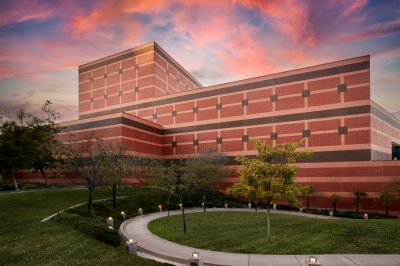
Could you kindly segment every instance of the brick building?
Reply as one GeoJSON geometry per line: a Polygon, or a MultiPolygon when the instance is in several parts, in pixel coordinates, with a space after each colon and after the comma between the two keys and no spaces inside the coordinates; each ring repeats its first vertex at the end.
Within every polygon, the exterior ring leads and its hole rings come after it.
{"type": "MultiPolygon", "coordinates": [[[[392,143],[400,143],[400,121],[372,101],[370,95],[370,57],[366,56],[206,87],[199,82],[157,44],[153,42],[79,66],[79,120],[62,123],[68,130],[60,136],[66,140],[69,132],[82,136],[92,131],[99,137],[109,139],[123,139],[129,151],[167,159],[187,157],[213,147],[231,157],[244,154],[249,155],[255,154],[248,138],[257,137],[271,143],[280,143],[304,140],[304,149],[314,150],[313,159],[300,164],[296,179],[299,183],[308,184],[316,189],[312,201],[313,206],[332,207],[327,197],[334,193],[341,194],[345,199],[338,203],[339,208],[354,208],[353,192],[357,190],[368,192],[368,198],[361,203],[364,209],[382,209],[382,205],[377,199],[377,194],[383,183],[392,181],[393,177],[400,176],[400,161],[392,160],[392,143]]],[[[238,180],[233,176],[223,181],[226,186],[238,180]]]]}

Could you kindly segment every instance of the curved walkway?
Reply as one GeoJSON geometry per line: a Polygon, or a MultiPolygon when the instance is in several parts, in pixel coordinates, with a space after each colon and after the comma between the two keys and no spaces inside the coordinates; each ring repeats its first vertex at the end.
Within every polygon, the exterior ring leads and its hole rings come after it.
{"type": "MultiPolygon", "coordinates": [[[[294,266],[307,265],[306,262],[310,255],[274,255],[242,254],[221,252],[199,249],[181,245],[163,239],[151,233],[148,228],[148,224],[154,220],[167,216],[167,212],[161,212],[136,217],[121,224],[120,229],[120,233],[126,240],[131,239],[137,241],[138,249],[138,255],[148,258],[171,263],[175,265],[189,265],[189,259],[194,251],[198,252],[203,259],[204,265],[233,266],[258,266],[264,265],[285,266],[283,265],[294,266]]],[[[392,266],[400,266],[400,255],[379,255],[349,254],[339,255],[315,255],[322,266],[377,266],[381,265],[392,266]]],[[[271,212],[276,213],[314,217],[316,216],[304,213],[272,210],[271,212]]],[[[248,209],[220,208],[213,208],[206,211],[252,211],[248,209]]],[[[187,209],[186,213],[200,212],[203,210],[202,209],[187,209]]],[[[171,211],[169,215],[175,215],[180,214],[180,211],[171,211]]],[[[335,219],[335,217],[321,216],[317,218],[330,219],[335,219]]]]}

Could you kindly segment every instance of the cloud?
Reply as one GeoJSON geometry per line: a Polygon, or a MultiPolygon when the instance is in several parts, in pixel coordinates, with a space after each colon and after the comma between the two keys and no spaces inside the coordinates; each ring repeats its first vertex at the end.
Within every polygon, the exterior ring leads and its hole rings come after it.
{"type": "Polygon", "coordinates": [[[35,0],[21,0],[17,1],[4,1],[0,4],[0,8],[2,11],[0,14],[0,26],[3,26],[16,23],[20,23],[32,20],[43,20],[48,18],[52,15],[54,10],[50,5],[43,1],[35,0]]]}

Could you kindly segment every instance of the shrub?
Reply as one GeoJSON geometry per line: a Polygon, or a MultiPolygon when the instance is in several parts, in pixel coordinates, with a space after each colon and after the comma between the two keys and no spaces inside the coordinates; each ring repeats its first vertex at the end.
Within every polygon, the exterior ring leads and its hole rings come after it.
{"type": "Polygon", "coordinates": [[[68,213],[66,213],[55,217],[56,221],[64,223],[69,225],[88,235],[90,235],[101,241],[114,246],[119,246],[121,243],[121,239],[119,234],[114,230],[108,228],[104,225],[96,224],[89,218],[68,213]]]}

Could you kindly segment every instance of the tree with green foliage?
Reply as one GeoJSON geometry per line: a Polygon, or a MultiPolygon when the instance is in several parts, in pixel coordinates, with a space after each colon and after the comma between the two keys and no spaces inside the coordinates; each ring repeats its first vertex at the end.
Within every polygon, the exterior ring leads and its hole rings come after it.
{"type": "Polygon", "coordinates": [[[226,158],[223,154],[210,150],[205,152],[204,152],[190,158],[185,162],[184,173],[186,180],[190,180],[192,182],[190,186],[201,191],[202,193],[202,201],[204,204],[203,211],[206,212],[207,200],[207,193],[211,192],[213,187],[229,175],[229,171],[224,168],[226,158]]]}
{"type": "Polygon", "coordinates": [[[343,197],[340,195],[336,193],[335,193],[333,194],[332,194],[330,198],[333,204],[333,211],[336,212],[337,208],[337,202],[341,200],[342,200],[343,197]]]}
{"type": "Polygon", "coordinates": [[[231,195],[248,198],[255,196],[258,201],[264,201],[267,205],[267,236],[269,241],[271,236],[270,229],[270,205],[282,201],[286,201],[292,204],[296,204],[298,200],[297,196],[300,191],[300,186],[294,182],[294,178],[297,168],[294,164],[301,159],[311,157],[312,153],[308,151],[297,151],[298,143],[276,144],[268,144],[262,140],[253,139],[252,143],[257,153],[254,159],[244,156],[240,156],[235,159],[244,167],[239,169],[240,181],[229,188],[228,191],[231,195]]]}
{"type": "Polygon", "coordinates": [[[49,185],[48,178],[46,172],[47,169],[58,168],[62,166],[63,161],[61,156],[61,152],[63,148],[63,143],[57,139],[57,135],[61,132],[62,128],[56,125],[56,121],[60,118],[60,114],[55,111],[51,106],[53,104],[49,101],[46,101],[42,107],[45,117],[40,119],[37,118],[32,121],[32,125],[33,133],[32,135],[33,139],[37,140],[37,144],[35,147],[35,155],[33,164],[33,168],[40,172],[44,179],[47,186],[49,185]]]}
{"type": "Polygon", "coordinates": [[[310,186],[303,186],[301,191],[304,198],[305,196],[306,200],[306,207],[308,211],[309,208],[310,197],[314,192],[314,188],[310,186]]]}
{"type": "Polygon", "coordinates": [[[112,200],[113,208],[115,211],[116,205],[116,199],[117,187],[121,185],[123,176],[127,174],[129,171],[130,164],[129,157],[125,156],[126,149],[124,143],[109,143],[107,146],[107,144],[102,147],[104,149],[101,152],[100,170],[101,174],[100,173],[98,182],[111,186],[112,190],[112,200]]]}
{"type": "Polygon", "coordinates": [[[397,178],[394,178],[393,182],[387,183],[383,185],[379,193],[379,198],[383,203],[384,204],[386,217],[389,217],[389,205],[396,202],[400,202],[400,177],[395,177],[397,178]]]}
{"type": "Polygon", "coordinates": [[[366,197],[369,195],[365,192],[361,191],[357,189],[353,194],[354,194],[356,201],[356,209],[357,213],[359,213],[360,201],[361,198],[366,197]]]}
{"type": "Polygon", "coordinates": [[[105,149],[103,141],[100,139],[95,137],[94,133],[90,133],[85,137],[83,141],[78,141],[74,135],[71,135],[70,140],[65,144],[64,155],[66,158],[68,163],[68,167],[71,169],[72,173],[77,175],[85,179],[87,183],[88,193],[87,215],[91,216],[92,212],[92,196],[95,185],[97,180],[101,174],[103,164],[104,160],[103,158],[105,149]]]}
{"type": "Polygon", "coordinates": [[[164,188],[169,191],[167,206],[169,212],[169,199],[172,194],[176,196],[179,200],[180,204],[180,208],[182,213],[182,217],[183,231],[185,235],[187,230],[186,224],[185,207],[183,200],[183,194],[189,191],[190,186],[193,182],[190,175],[185,175],[185,164],[181,161],[177,163],[171,162],[164,162],[164,165],[160,165],[157,167],[152,167],[149,172],[149,176],[153,177],[152,182],[156,186],[164,188]]]}

